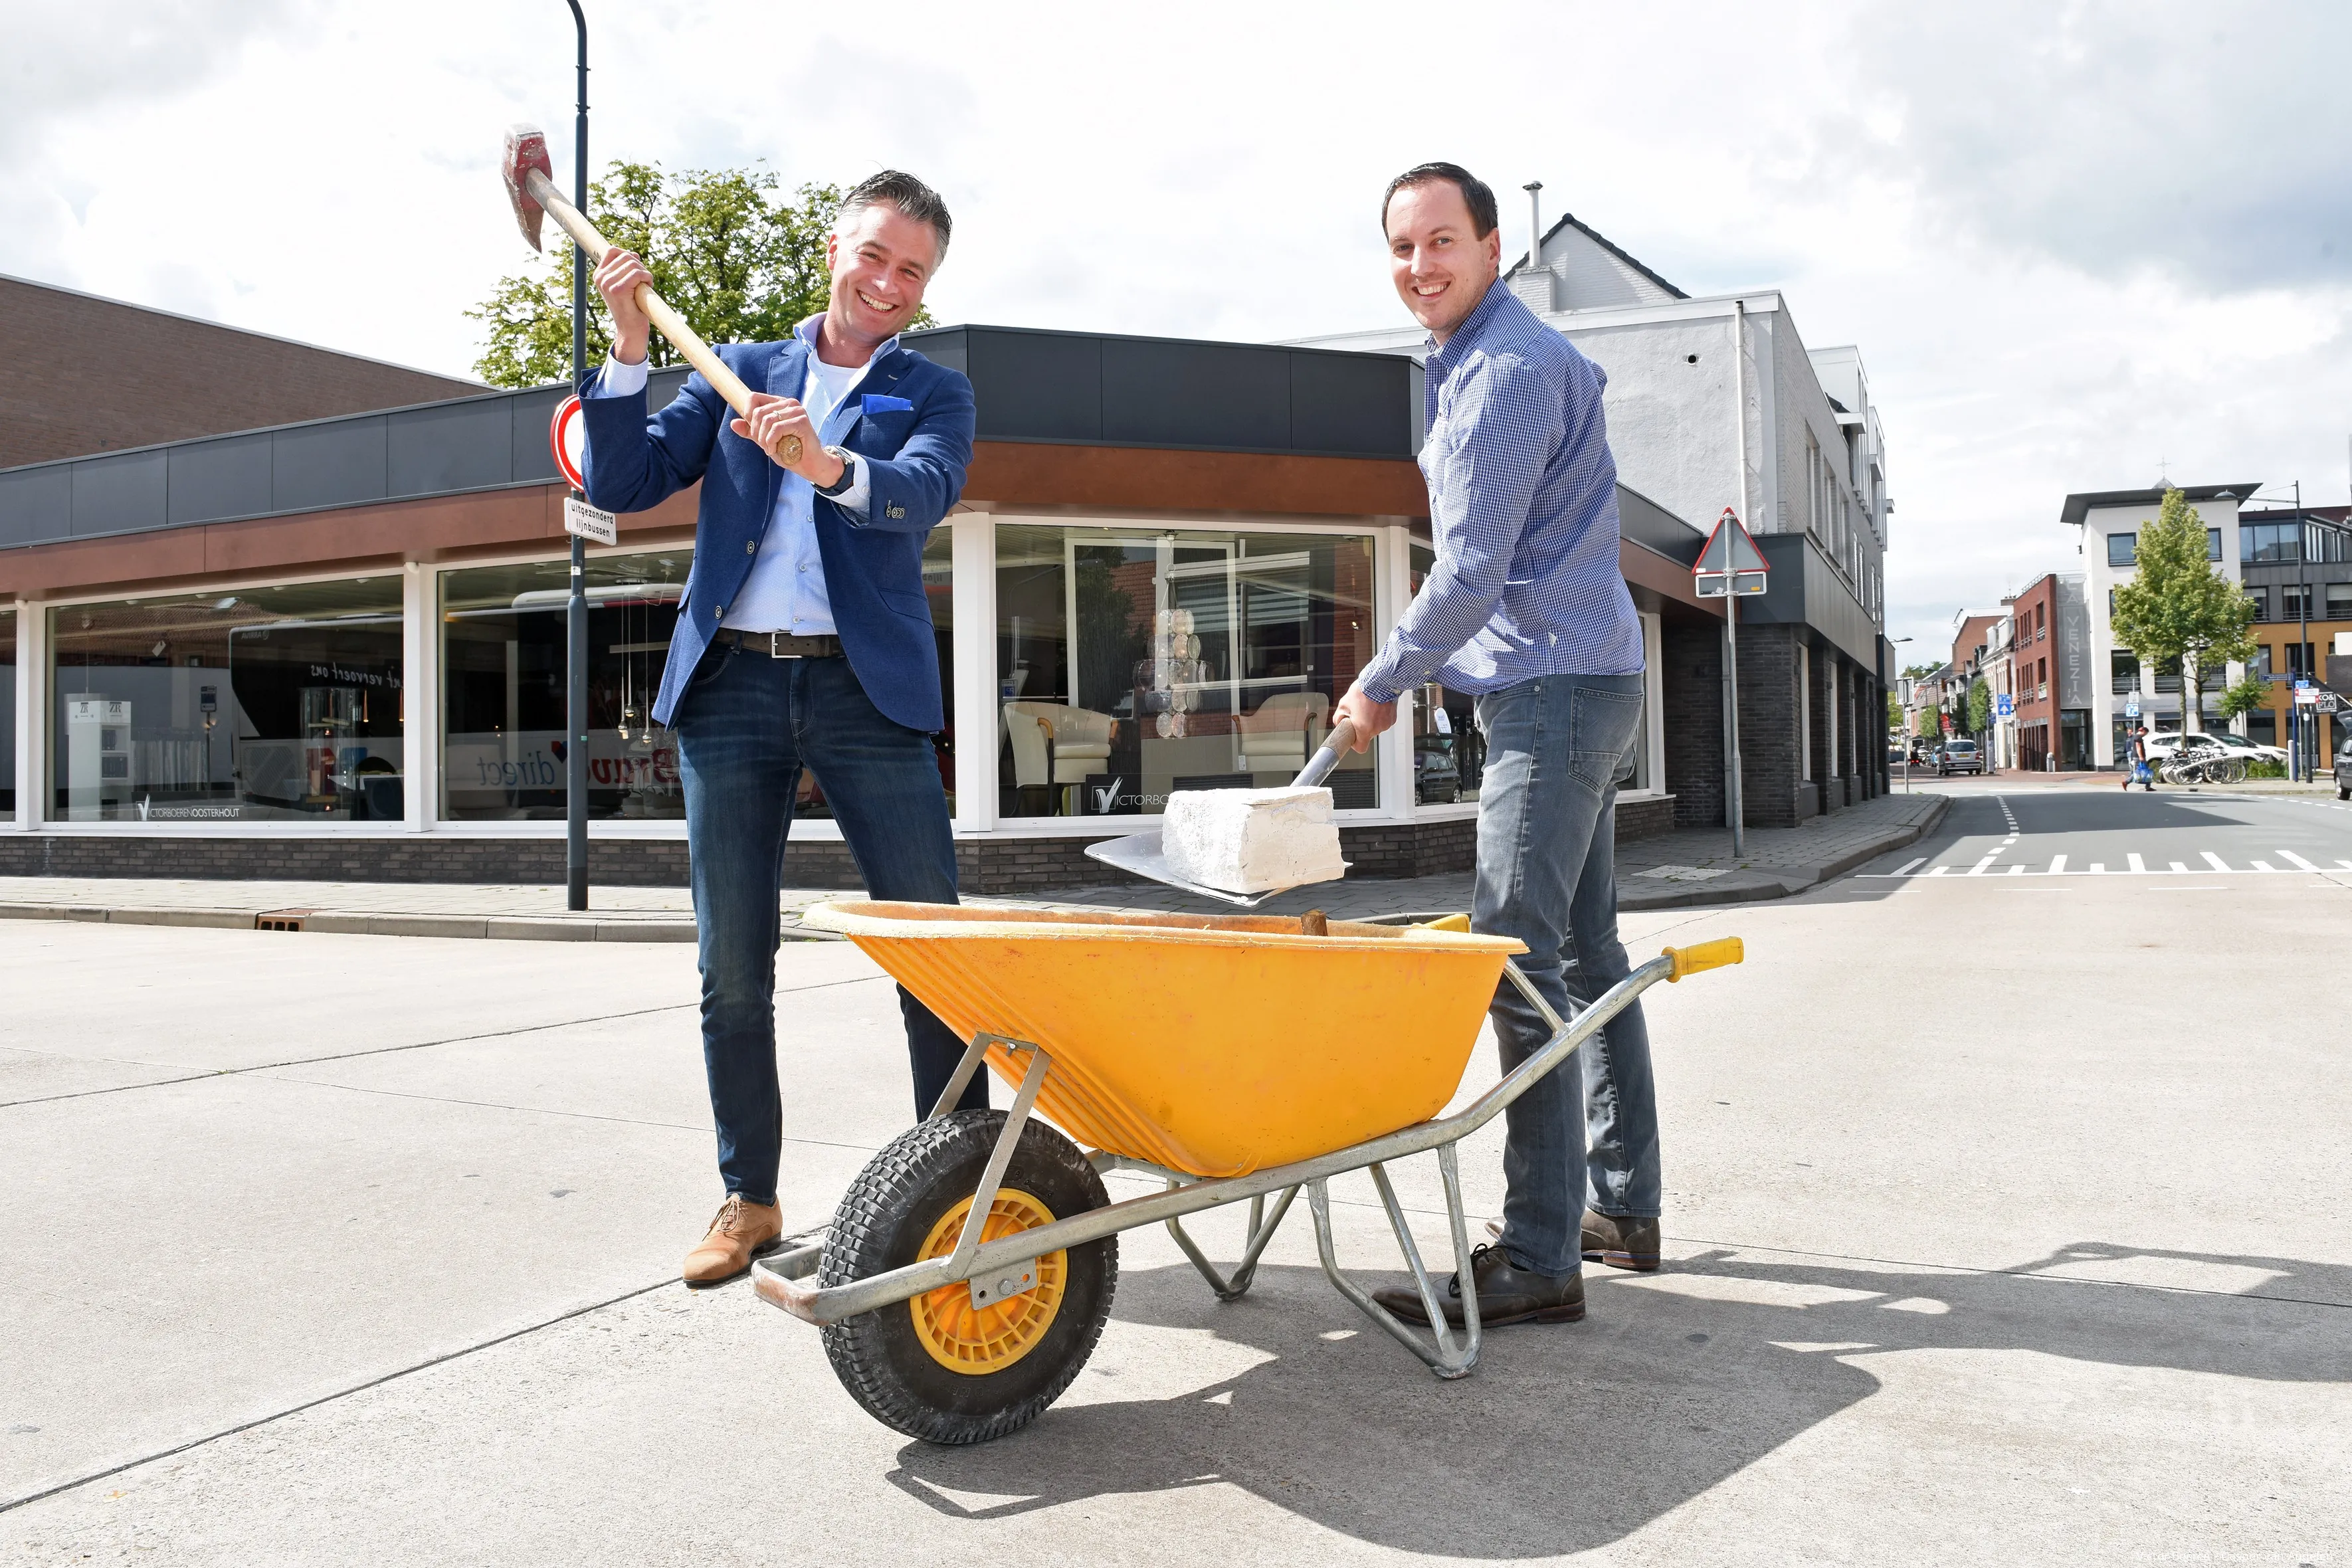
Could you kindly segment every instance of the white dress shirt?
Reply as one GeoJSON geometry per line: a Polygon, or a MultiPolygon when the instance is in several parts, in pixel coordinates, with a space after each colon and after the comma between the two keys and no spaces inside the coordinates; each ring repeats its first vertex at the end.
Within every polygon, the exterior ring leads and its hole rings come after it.
{"type": "MultiPolygon", "coordinates": [[[[813,515],[816,492],[807,479],[787,470],[750,574],[720,623],[723,626],[754,632],[783,632],[803,637],[836,633],[813,515]]],[[[856,366],[833,366],[816,356],[821,313],[802,322],[794,332],[807,346],[807,372],[799,396],[824,444],[836,444],[854,421],[856,406],[852,395],[871,368],[873,359],[856,366]]],[[[598,384],[601,395],[630,395],[643,389],[648,375],[647,361],[629,365],[609,356],[598,384]]],[[[831,500],[846,510],[863,516],[870,498],[869,476],[855,454],[846,454],[849,485],[831,500]]],[[[875,358],[896,344],[895,337],[877,350],[875,358]]]]}

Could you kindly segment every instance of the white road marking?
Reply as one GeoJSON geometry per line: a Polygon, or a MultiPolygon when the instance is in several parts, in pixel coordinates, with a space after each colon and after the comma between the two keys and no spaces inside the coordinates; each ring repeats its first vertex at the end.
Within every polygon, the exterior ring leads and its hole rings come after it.
{"type": "Polygon", "coordinates": [[[2011,876],[2021,876],[2027,874],[2027,868],[2022,865],[2017,865],[2009,868],[2008,874],[2011,876]]]}
{"type": "Polygon", "coordinates": [[[2315,865],[2294,852],[2282,849],[2277,852],[2281,858],[2290,862],[2299,869],[2311,872],[2320,872],[2323,868],[2315,865]]]}
{"type": "Polygon", "coordinates": [[[2131,871],[2136,874],[2146,874],[2147,868],[2142,857],[2137,853],[2128,853],[2127,859],[2131,871]]]}
{"type": "Polygon", "coordinates": [[[1907,875],[1919,866],[1925,862],[1926,857],[1914,858],[1897,869],[1893,875],[1899,876],[1907,875]]]}
{"type": "Polygon", "coordinates": [[[2052,875],[2058,875],[2062,873],[2068,858],[2067,855],[2062,853],[2054,857],[2047,874],[2052,875]]]}
{"type": "Polygon", "coordinates": [[[2094,863],[2090,868],[2090,874],[2104,874],[2106,868],[2104,863],[2094,863]]]}
{"type": "Polygon", "coordinates": [[[2338,859],[2336,863],[2338,867],[2347,870],[2352,870],[2352,859],[2338,859]]]}
{"type": "Polygon", "coordinates": [[[2170,863],[2170,870],[2175,873],[2187,874],[2188,868],[2184,863],[2175,860],[2170,863]]]}
{"type": "Polygon", "coordinates": [[[1928,874],[1932,876],[1942,876],[1948,874],[1950,868],[1948,865],[1938,865],[1928,874]]]}
{"type": "Polygon", "coordinates": [[[2255,870],[2264,872],[2273,872],[2276,868],[2264,860],[2257,858],[2252,861],[2252,866],[2255,870]]]}
{"type": "Polygon", "coordinates": [[[2231,869],[2222,859],[2212,852],[2202,852],[2202,858],[2214,870],[2227,872],[2231,869]]]}

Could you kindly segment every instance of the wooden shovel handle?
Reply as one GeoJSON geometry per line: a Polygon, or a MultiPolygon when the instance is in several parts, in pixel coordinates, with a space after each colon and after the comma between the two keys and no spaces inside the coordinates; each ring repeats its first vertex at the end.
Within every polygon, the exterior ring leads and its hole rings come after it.
{"type": "MultiPolygon", "coordinates": [[[[697,371],[700,372],[738,416],[750,418],[751,390],[701,339],[678,313],[648,285],[639,285],[635,300],[652,322],[697,371]]],[[[593,263],[601,264],[612,247],[587,218],[554,185],[545,174],[532,169],[526,178],[528,191],[589,256],[593,263]]],[[[787,463],[800,461],[800,437],[787,437],[783,446],[787,463]]]]}

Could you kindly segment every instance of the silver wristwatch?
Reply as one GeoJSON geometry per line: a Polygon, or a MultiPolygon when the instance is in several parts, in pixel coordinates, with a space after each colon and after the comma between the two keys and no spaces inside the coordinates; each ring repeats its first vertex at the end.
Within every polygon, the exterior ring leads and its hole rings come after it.
{"type": "Polygon", "coordinates": [[[815,487],[817,493],[829,497],[835,497],[846,491],[856,480],[856,456],[838,446],[828,446],[824,449],[843,464],[842,472],[832,485],[815,487]]]}

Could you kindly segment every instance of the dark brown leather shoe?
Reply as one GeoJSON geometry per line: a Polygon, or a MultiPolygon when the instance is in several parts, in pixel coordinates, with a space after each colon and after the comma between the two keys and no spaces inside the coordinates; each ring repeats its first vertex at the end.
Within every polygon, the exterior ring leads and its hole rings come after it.
{"type": "Polygon", "coordinates": [[[1660,1266],[1660,1222],[1655,1217],[1610,1216],[1587,1208],[1581,1219],[1581,1253],[1585,1258],[1601,1262],[1611,1268],[1643,1272],[1656,1271],[1660,1266]]]}
{"type": "MultiPolygon", "coordinates": [[[[1500,1246],[1482,1245],[1473,1252],[1472,1264],[1482,1327],[1496,1327],[1526,1321],[1551,1323],[1580,1321],[1586,1315],[1581,1275],[1548,1276],[1517,1268],[1500,1246]]],[[[1425,1327],[1429,1321],[1419,1291],[1410,1286],[1375,1290],[1373,1299],[1402,1321],[1425,1327]]],[[[1451,1327],[1465,1327],[1459,1274],[1452,1277],[1440,1304],[1451,1327]]]]}
{"type": "Polygon", "coordinates": [[[718,1284],[748,1271],[754,1258],[775,1249],[782,1237],[781,1206],[752,1205],[738,1194],[730,1194],[713,1219],[702,1241],[687,1255],[681,1273],[686,1283],[698,1287],[718,1284]]]}
{"type": "MultiPolygon", "coordinates": [[[[1659,1221],[1654,1218],[1613,1217],[1587,1209],[1581,1219],[1580,1252],[1585,1260],[1599,1261],[1611,1267],[1642,1272],[1657,1271],[1661,1262],[1659,1221]]],[[[1500,1220],[1489,1220],[1485,1227],[1488,1236],[1499,1239],[1503,1229],[1500,1220]]]]}

